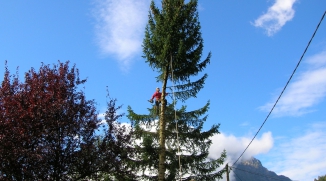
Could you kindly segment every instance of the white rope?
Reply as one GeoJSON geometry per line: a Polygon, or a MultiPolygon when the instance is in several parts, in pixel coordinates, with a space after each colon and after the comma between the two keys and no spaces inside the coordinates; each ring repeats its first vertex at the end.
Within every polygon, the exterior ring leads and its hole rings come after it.
{"type": "Polygon", "coordinates": [[[174,84],[173,70],[172,63],[172,55],[171,57],[170,65],[171,67],[171,75],[173,86],[172,90],[173,100],[174,107],[175,119],[176,127],[177,143],[178,154],[179,168],[179,173],[180,181],[182,180],[182,176],[181,173],[182,175],[181,159],[180,147],[179,138],[178,129],[178,125],[176,117],[177,117],[176,114],[176,102],[174,90],[175,85],[174,84]]]}

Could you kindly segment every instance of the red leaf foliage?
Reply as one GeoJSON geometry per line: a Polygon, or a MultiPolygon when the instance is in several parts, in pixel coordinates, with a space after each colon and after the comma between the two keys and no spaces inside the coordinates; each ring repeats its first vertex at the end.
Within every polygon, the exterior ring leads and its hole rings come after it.
{"type": "MultiPolygon", "coordinates": [[[[76,180],[90,176],[99,171],[109,171],[108,164],[104,167],[103,161],[115,164],[122,159],[116,159],[121,154],[119,149],[128,142],[129,137],[122,137],[119,141],[117,138],[124,134],[119,134],[119,128],[115,127],[113,131],[106,133],[101,143],[95,143],[99,138],[93,134],[98,128],[99,122],[93,100],[86,100],[84,93],[77,89],[79,84],[83,84],[86,80],[79,80],[78,71],[75,67],[69,68],[69,62],[63,63],[60,62],[52,68],[48,65],[42,65],[38,71],[32,69],[25,73],[25,79],[23,83],[19,82],[18,75],[11,75],[6,65],[4,78],[0,87],[0,180],[76,180]],[[117,146],[108,147],[111,143],[117,146]],[[101,161],[98,155],[101,151],[101,161]]],[[[109,108],[115,112],[111,115],[116,115],[115,100],[111,100],[109,108]]],[[[107,121],[112,125],[119,116],[107,121]]]]}

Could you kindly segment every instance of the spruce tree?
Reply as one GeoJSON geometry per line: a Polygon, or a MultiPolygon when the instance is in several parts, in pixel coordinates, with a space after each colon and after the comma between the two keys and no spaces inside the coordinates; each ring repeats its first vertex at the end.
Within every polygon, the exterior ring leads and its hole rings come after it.
{"type": "Polygon", "coordinates": [[[203,131],[203,125],[207,118],[207,112],[209,108],[209,101],[201,108],[191,111],[187,111],[185,105],[176,110],[175,103],[178,100],[184,103],[188,98],[195,97],[203,87],[208,74],[199,75],[206,67],[210,62],[211,53],[203,60],[201,60],[203,48],[203,40],[201,36],[199,19],[197,9],[197,0],[191,0],[187,3],[182,0],[162,0],[162,8],[157,8],[153,0],[151,3],[148,23],[146,27],[143,45],[144,58],[151,68],[158,72],[157,81],[162,83],[162,89],[161,104],[157,121],[156,113],[153,109],[149,109],[150,113],[147,115],[136,114],[130,106],[128,109],[128,116],[132,123],[136,140],[134,153],[137,155],[132,158],[132,167],[137,170],[141,178],[147,180],[183,180],[215,180],[222,177],[223,169],[218,172],[218,167],[223,163],[226,156],[225,152],[222,153],[220,158],[215,160],[208,159],[208,150],[211,144],[210,137],[218,133],[219,125],[213,125],[208,131],[203,131]],[[168,105],[166,98],[168,87],[172,87],[175,99],[168,105]]]}

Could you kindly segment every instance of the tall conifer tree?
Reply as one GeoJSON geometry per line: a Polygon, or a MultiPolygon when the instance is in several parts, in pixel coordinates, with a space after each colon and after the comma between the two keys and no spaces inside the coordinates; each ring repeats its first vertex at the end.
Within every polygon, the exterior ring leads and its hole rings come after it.
{"type": "Polygon", "coordinates": [[[150,180],[186,180],[194,179],[197,180],[215,180],[222,177],[223,170],[217,171],[218,167],[223,163],[226,156],[225,152],[221,154],[220,158],[216,160],[208,159],[208,150],[211,144],[210,137],[218,133],[219,125],[214,125],[207,131],[202,131],[203,125],[207,118],[206,114],[209,108],[209,101],[202,108],[192,111],[187,111],[186,106],[182,106],[179,110],[175,110],[174,104],[166,104],[167,88],[172,86],[175,91],[174,93],[175,99],[184,102],[189,98],[196,97],[197,94],[203,87],[208,74],[205,74],[195,81],[191,80],[198,77],[199,73],[203,71],[210,62],[211,53],[203,60],[201,60],[203,48],[203,40],[201,36],[199,19],[197,9],[197,0],[191,0],[187,3],[183,0],[162,0],[162,8],[158,8],[152,0],[150,7],[149,20],[145,32],[145,37],[143,43],[143,47],[144,57],[151,68],[158,72],[157,81],[162,83],[162,90],[161,103],[158,122],[154,121],[156,112],[150,109],[150,115],[141,115],[137,114],[129,107],[129,118],[133,123],[136,138],[141,140],[135,146],[135,152],[137,156],[132,158],[133,167],[137,169],[143,179],[150,180]]]}

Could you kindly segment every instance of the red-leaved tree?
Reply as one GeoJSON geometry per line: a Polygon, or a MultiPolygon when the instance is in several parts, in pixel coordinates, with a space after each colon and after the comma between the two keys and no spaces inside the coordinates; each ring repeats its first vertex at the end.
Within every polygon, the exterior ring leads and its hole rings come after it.
{"type": "Polygon", "coordinates": [[[63,63],[60,62],[52,68],[48,65],[42,64],[38,72],[33,68],[26,73],[24,82],[19,82],[18,75],[11,75],[6,65],[4,78],[0,87],[0,180],[77,180],[85,178],[91,178],[99,172],[112,172],[116,173],[123,172],[117,165],[121,166],[122,156],[129,139],[128,135],[122,133],[123,129],[115,126],[115,122],[120,116],[116,112],[119,107],[115,107],[115,100],[111,100],[107,110],[114,111],[109,114],[107,122],[114,129],[108,130],[100,139],[95,133],[99,126],[99,121],[93,100],[86,100],[84,93],[78,89],[78,85],[83,84],[86,80],[79,80],[78,71],[75,67],[69,68],[69,62],[63,63]],[[111,147],[110,144],[117,145],[111,147]]]}

